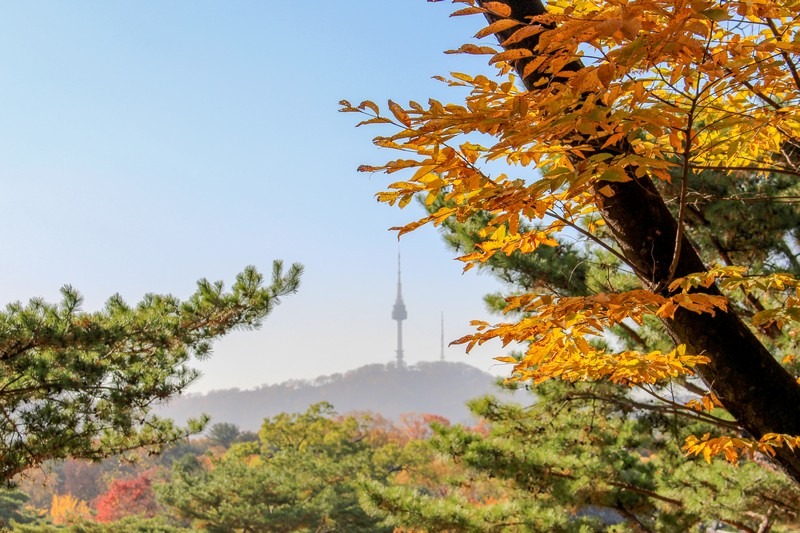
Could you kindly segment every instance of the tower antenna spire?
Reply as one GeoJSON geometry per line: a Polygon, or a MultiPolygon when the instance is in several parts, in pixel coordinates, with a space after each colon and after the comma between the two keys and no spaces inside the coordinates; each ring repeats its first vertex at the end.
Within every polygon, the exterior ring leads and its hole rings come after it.
{"type": "Polygon", "coordinates": [[[404,358],[402,338],[402,321],[407,318],[407,311],[402,296],[401,273],[401,260],[400,253],[398,250],[398,267],[397,290],[397,296],[393,308],[392,315],[392,319],[397,322],[397,340],[396,359],[398,368],[404,368],[404,358]]]}

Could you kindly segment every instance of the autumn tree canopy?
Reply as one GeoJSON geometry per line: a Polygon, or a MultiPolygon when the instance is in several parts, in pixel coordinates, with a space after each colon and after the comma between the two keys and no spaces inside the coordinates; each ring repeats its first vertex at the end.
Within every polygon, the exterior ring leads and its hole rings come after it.
{"type": "MultiPolygon", "coordinates": [[[[548,380],[535,386],[535,395],[523,407],[488,397],[470,402],[471,411],[482,421],[479,432],[458,426],[437,428],[434,437],[426,441],[451,470],[464,467],[469,472],[438,479],[433,468],[418,471],[406,482],[397,477],[386,483],[366,483],[362,505],[399,527],[437,531],[571,530],[618,531],[623,527],[645,531],[701,531],[718,522],[743,531],[768,531],[798,528],[796,512],[800,488],[779,471],[759,461],[744,460],[735,466],[719,460],[700,467],[701,457],[686,458],[679,445],[687,435],[717,434],[738,429],[695,378],[675,382],[670,388],[647,385],[640,388],[619,387],[604,381],[575,382],[548,380]]],[[[620,270],[604,251],[562,239],[557,247],[540,247],[531,253],[497,254],[477,267],[504,282],[498,292],[485,297],[490,308],[502,312],[510,295],[532,291],[576,297],[638,286],[634,274],[620,270]]],[[[783,254],[783,241],[775,237],[798,225],[800,206],[789,204],[769,207],[761,203],[743,204],[732,210],[722,202],[710,200],[694,206],[697,210],[686,226],[702,257],[714,257],[721,252],[757,263],[783,254]],[[762,222],[755,228],[738,223],[756,217],[762,222]]],[[[638,326],[619,325],[612,330],[614,342],[625,349],[669,351],[672,343],[659,322],[651,317],[638,326]]],[[[441,225],[446,243],[462,253],[487,240],[481,235],[491,219],[486,212],[461,224],[451,217],[441,225]]],[[[745,308],[746,295],[733,293],[729,305],[745,308]]],[[[433,213],[441,207],[441,197],[427,208],[433,213]]],[[[527,402],[519,390],[512,400],[527,402]]]]}
{"type": "Polygon", "coordinates": [[[302,269],[297,263],[285,272],[281,261],[274,262],[271,283],[265,284],[262,275],[250,266],[240,273],[229,291],[219,282],[199,281],[197,291],[184,302],[170,295],[148,295],[136,306],[129,305],[117,295],[109,299],[103,311],[83,312],[80,295],[69,286],[62,289],[62,300],[57,306],[35,299],[26,304],[13,303],[0,313],[0,462],[0,481],[7,481],[21,471],[50,459],[70,457],[97,459],[142,446],[154,448],[185,437],[187,433],[201,430],[206,421],[191,421],[188,428],[181,428],[150,413],[153,404],[178,394],[197,378],[198,373],[188,366],[191,358],[208,356],[212,341],[236,328],[257,328],[283,297],[297,290],[302,269]]]}
{"type": "MultiPolygon", "coordinates": [[[[715,258],[702,258],[687,227],[704,201],[774,205],[798,200],[797,190],[776,186],[799,175],[800,125],[797,114],[800,97],[800,3],[794,0],[765,1],[655,0],[502,1],[454,0],[461,5],[454,15],[484,15],[489,24],[475,35],[480,40],[451,51],[485,56],[499,68],[500,79],[456,73],[440,80],[468,91],[462,104],[389,102],[387,114],[369,100],[355,106],[344,100],[342,110],[367,115],[360,124],[385,124],[395,129],[375,139],[376,144],[410,154],[380,165],[362,165],[363,171],[411,172],[378,195],[378,200],[403,207],[418,195],[428,204],[444,199],[432,213],[399,229],[401,234],[423,225],[489,214],[482,242],[461,257],[468,269],[499,254],[529,253],[568,238],[605,253],[618,270],[635,275],[641,285],[575,296],[534,289],[509,297],[505,310],[520,312],[515,320],[498,324],[476,323],[477,332],[460,340],[469,347],[493,339],[526,344],[522,358],[508,358],[515,381],[606,380],[626,386],[658,386],[682,376],[699,375],[709,390],[706,401],[723,405],[737,428],[721,436],[702,435],[687,439],[687,451],[710,457],[720,452],[733,461],[740,453],[767,452],[796,480],[800,482],[800,456],[793,451],[800,442],[800,391],[794,359],[794,322],[800,317],[797,279],[789,273],[797,262],[798,239],[791,227],[777,237],[785,251],[753,263],[717,234],[715,258]],[[674,343],[670,350],[620,349],[612,342],[597,343],[614,328],[639,326],[656,318],[674,343]]],[[[741,221],[758,231],[759,219],[741,221]]]]}

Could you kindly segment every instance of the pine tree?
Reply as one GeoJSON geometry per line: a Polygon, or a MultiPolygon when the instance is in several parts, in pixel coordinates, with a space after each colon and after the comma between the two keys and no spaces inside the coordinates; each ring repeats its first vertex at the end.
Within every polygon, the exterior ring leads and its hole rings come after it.
{"type": "Polygon", "coordinates": [[[49,460],[69,457],[97,459],[143,446],[155,449],[203,428],[205,420],[192,421],[186,429],[150,414],[152,405],[180,393],[199,376],[188,366],[191,358],[209,356],[212,341],[236,328],[256,328],[284,296],[296,292],[302,268],[297,263],[284,273],[281,261],[274,262],[271,284],[264,285],[262,275],[250,266],[240,274],[228,292],[222,282],[199,281],[197,291],[184,302],[170,295],[146,295],[137,306],[130,306],[117,295],[110,298],[102,311],[86,312],[81,309],[81,296],[69,285],[62,289],[62,302],[54,305],[35,298],[26,305],[11,303],[0,315],[0,426],[0,480],[8,480],[23,470],[49,460]]]}
{"type": "Polygon", "coordinates": [[[10,527],[13,523],[25,523],[34,521],[36,517],[34,513],[25,508],[28,498],[23,492],[15,489],[7,488],[2,488],[0,491],[0,530],[5,530],[10,527]]]}
{"type": "Polygon", "coordinates": [[[259,442],[234,443],[221,458],[205,465],[195,457],[189,456],[178,462],[173,469],[171,481],[157,488],[159,501],[195,527],[210,531],[390,531],[364,512],[358,502],[356,483],[360,477],[383,479],[389,474],[395,454],[389,449],[375,446],[364,421],[352,416],[337,418],[329,403],[313,404],[305,413],[278,415],[265,421],[259,433],[259,442]]]}
{"type": "MultiPolygon", "coordinates": [[[[719,523],[747,531],[792,530],[800,526],[796,512],[800,499],[800,490],[781,472],[763,460],[742,462],[738,467],[720,461],[701,467],[698,460],[687,460],[680,448],[687,435],[740,430],[697,379],[644,388],[635,392],[605,383],[551,381],[529,387],[535,394],[525,408],[490,398],[477,399],[469,405],[474,414],[488,422],[488,435],[459,426],[438,428],[429,445],[466,471],[445,484],[438,495],[431,493],[426,475],[417,476],[416,483],[364,483],[362,498],[365,508],[395,526],[432,531],[513,531],[519,528],[540,531],[612,530],[619,526],[646,531],[686,531],[719,523]],[[695,408],[687,408],[682,402],[693,399],[695,408]],[[477,498],[466,490],[481,487],[477,498]]],[[[732,203],[724,200],[743,184],[727,184],[716,176],[704,175],[691,185],[697,197],[687,227],[707,262],[747,261],[758,271],[793,269],[794,254],[788,244],[794,242],[800,210],[796,204],[732,203]]],[[[508,299],[523,291],[562,296],[579,296],[635,286],[634,275],[620,271],[617,259],[600,249],[578,246],[565,240],[557,248],[543,247],[530,254],[495,255],[480,266],[505,283],[506,291],[485,297],[490,308],[501,313],[508,299]]],[[[627,347],[650,350],[669,346],[669,339],[660,321],[648,320],[641,324],[620,324],[607,338],[594,341],[621,343],[627,347]]],[[[491,215],[482,212],[461,223],[452,217],[442,222],[444,240],[457,252],[466,253],[484,242],[491,215]]],[[[789,334],[764,328],[755,332],[782,357],[796,351],[796,342],[789,334]]],[[[794,194],[795,184],[747,179],[745,188],[758,189],[758,195],[779,196],[794,194]]],[[[732,301],[742,313],[757,313],[761,302],[741,294],[732,301]]],[[[427,206],[432,213],[447,206],[442,196],[427,206]]],[[[669,195],[675,189],[666,187],[662,194],[669,195]]]]}
{"type": "Polygon", "coordinates": [[[764,451],[800,484],[800,387],[792,354],[781,356],[800,317],[799,279],[790,273],[797,266],[795,233],[788,227],[769,236],[761,231],[761,219],[740,219],[736,234],[770,237],[761,244],[772,252],[741,254],[736,239],[716,232],[710,242],[722,264],[704,262],[702,233],[689,226],[714,225],[718,216],[736,217],[736,204],[761,203],[760,217],[782,216],[782,203],[797,201],[791,182],[798,176],[800,137],[796,113],[800,90],[797,6],[795,0],[678,2],[674,0],[498,0],[455,0],[458,15],[480,14],[489,22],[474,37],[496,39],[500,46],[467,44],[451,52],[489,55],[501,79],[457,73],[439,79],[463,90],[463,103],[447,104],[434,100],[403,106],[388,100],[386,115],[373,101],[342,102],[342,111],[363,114],[362,124],[391,124],[392,133],[375,138],[378,145],[404,152],[401,157],[379,165],[362,165],[363,172],[414,170],[407,178],[393,181],[377,199],[403,207],[419,194],[429,203],[442,193],[452,204],[399,228],[401,234],[429,223],[437,225],[453,215],[462,222],[482,211],[492,214],[481,245],[460,258],[471,268],[499,254],[527,253],[571,239],[602,250],[618,271],[634,274],[638,285],[574,297],[527,292],[506,302],[506,309],[526,311],[512,322],[476,323],[477,332],[461,340],[471,346],[494,339],[527,343],[524,357],[513,360],[516,380],[604,380],[624,384],[649,384],[681,376],[699,375],[712,393],[706,400],[720,403],[735,420],[737,431],[687,439],[689,452],[735,460],[738,455],[764,451]],[[621,345],[590,343],[596,336],[652,320],[669,336],[667,349],[627,350],[621,345]],[[790,194],[772,195],[761,190],[782,188],[790,194]],[[723,209],[718,214],[709,207],[716,202],[723,209]],[[537,227],[519,231],[532,220],[537,227]]]}
{"type": "Polygon", "coordinates": [[[238,440],[242,433],[238,426],[235,424],[222,422],[224,423],[213,424],[208,431],[208,438],[214,443],[226,448],[238,440]]]}
{"type": "Polygon", "coordinates": [[[719,523],[747,531],[791,531],[800,526],[796,511],[800,502],[800,491],[780,472],[751,460],[737,466],[718,460],[707,466],[699,459],[687,460],[679,450],[683,431],[705,431],[711,427],[701,422],[688,423],[660,410],[644,409],[632,398],[618,397],[612,402],[614,390],[598,390],[598,385],[551,383],[536,388],[536,402],[524,407],[485,397],[469,404],[474,413],[488,421],[489,433],[476,432],[462,426],[438,427],[429,445],[449,460],[455,473],[432,492],[424,468],[416,469],[416,476],[401,483],[367,482],[362,487],[362,502],[367,510],[394,526],[427,531],[578,531],[585,527],[592,531],[617,531],[620,526],[636,531],[689,531],[719,523]]]}

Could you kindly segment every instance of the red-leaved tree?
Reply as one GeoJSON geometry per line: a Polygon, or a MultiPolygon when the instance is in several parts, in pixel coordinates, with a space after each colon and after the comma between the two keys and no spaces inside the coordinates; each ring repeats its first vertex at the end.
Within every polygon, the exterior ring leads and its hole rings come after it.
{"type": "Polygon", "coordinates": [[[96,512],[96,521],[101,522],[112,522],[131,515],[141,515],[147,517],[153,517],[157,512],[157,505],[148,472],[146,472],[133,479],[123,480],[114,480],[107,491],[92,502],[96,512]]]}

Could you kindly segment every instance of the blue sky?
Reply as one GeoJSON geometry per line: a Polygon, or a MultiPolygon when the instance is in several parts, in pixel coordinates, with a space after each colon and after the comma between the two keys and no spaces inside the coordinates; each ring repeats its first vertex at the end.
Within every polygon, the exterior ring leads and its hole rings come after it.
{"type": "MultiPolygon", "coordinates": [[[[258,332],[236,333],[216,344],[214,358],[198,365],[205,375],[192,389],[247,388],[294,378],[312,378],[394,358],[394,324],[390,318],[395,289],[396,237],[386,229],[419,215],[416,205],[403,211],[376,203],[373,195],[389,182],[387,176],[358,174],[355,167],[393,156],[370,144],[379,129],[354,129],[357,116],[338,113],[338,100],[454,100],[458,95],[430,77],[452,71],[488,71],[485,59],[442,54],[468,41],[482,23],[475,17],[448,18],[453,5],[419,0],[364,0],[285,2],[175,0],[124,2],[15,2],[0,6],[0,169],[4,185],[0,203],[5,229],[1,237],[4,261],[0,262],[0,294],[5,302],[40,296],[55,301],[60,286],[69,282],[84,294],[87,309],[96,309],[115,291],[132,303],[148,291],[188,295],[200,277],[230,281],[248,263],[268,272],[273,259],[304,263],[306,271],[299,294],[287,298],[258,332]]],[[[480,297],[498,286],[488,277],[462,271],[434,230],[426,229],[402,238],[404,291],[409,317],[404,326],[408,362],[439,358],[439,313],[445,314],[447,340],[469,332],[469,319],[487,317],[480,297]]],[[[464,355],[462,348],[448,348],[447,358],[498,371],[491,358],[500,346],[464,355]]]]}

